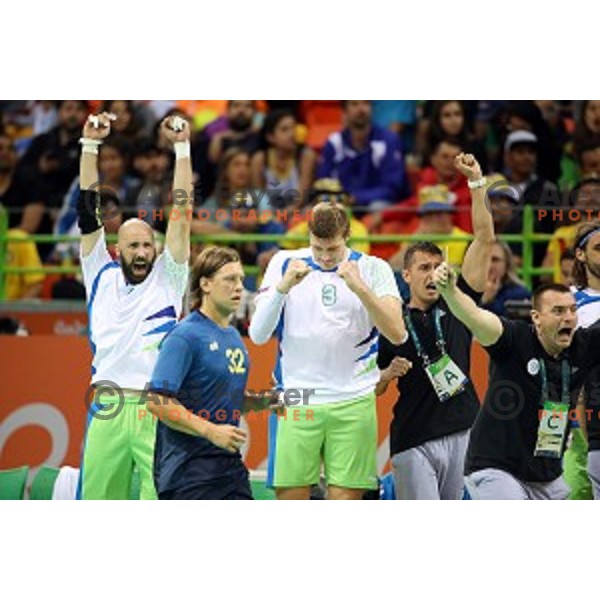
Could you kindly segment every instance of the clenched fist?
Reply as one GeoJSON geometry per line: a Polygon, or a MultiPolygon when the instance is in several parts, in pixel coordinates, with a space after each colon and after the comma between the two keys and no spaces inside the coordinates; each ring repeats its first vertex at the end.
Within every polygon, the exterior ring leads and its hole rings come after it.
{"type": "Polygon", "coordinates": [[[339,265],[337,273],[345,282],[352,292],[356,293],[365,288],[365,284],[360,274],[358,265],[356,261],[345,261],[339,265]]]}
{"type": "Polygon", "coordinates": [[[164,118],[160,126],[160,133],[161,137],[172,145],[178,142],[190,141],[190,128],[188,122],[181,117],[175,116],[164,118]]]}
{"type": "Polygon", "coordinates": [[[471,181],[475,181],[482,178],[482,173],[480,165],[472,154],[460,153],[455,159],[455,168],[459,171],[471,181]]]}
{"type": "Polygon", "coordinates": [[[277,286],[278,291],[283,294],[287,294],[292,288],[303,280],[312,270],[305,261],[296,259],[291,261],[282,279],[277,286]]]}
{"type": "Polygon", "coordinates": [[[111,113],[105,112],[100,114],[88,116],[84,126],[83,133],[83,138],[98,140],[100,141],[105,139],[110,134],[111,128],[111,121],[116,120],[116,116],[111,113]]]}
{"type": "Polygon", "coordinates": [[[433,280],[439,292],[443,294],[446,291],[454,287],[456,278],[454,270],[445,262],[444,262],[435,269],[433,276],[433,280]]]}

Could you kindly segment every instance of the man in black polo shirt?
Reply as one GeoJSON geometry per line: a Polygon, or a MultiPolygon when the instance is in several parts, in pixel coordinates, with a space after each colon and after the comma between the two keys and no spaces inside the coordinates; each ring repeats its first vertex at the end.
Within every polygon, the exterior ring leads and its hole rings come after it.
{"type": "MultiPolygon", "coordinates": [[[[380,338],[378,364],[383,373],[375,392],[382,394],[392,380],[400,375],[397,384],[400,396],[394,408],[390,434],[390,448],[397,499],[461,499],[463,492],[464,459],[470,430],[479,409],[479,402],[469,376],[472,334],[450,311],[436,289],[433,280],[433,272],[444,260],[442,249],[429,242],[419,242],[409,247],[405,254],[403,275],[410,288],[411,299],[404,311],[404,319],[409,333],[405,342],[397,347],[384,338],[380,338]],[[409,363],[413,367],[405,372],[409,363]]],[[[469,180],[472,196],[472,216],[475,238],[465,257],[458,286],[478,303],[485,288],[494,238],[492,217],[485,204],[485,184],[479,165],[472,155],[460,154],[454,164],[469,180]]]]}
{"type": "Polygon", "coordinates": [[[434,279],[449,308],[469,329],[490,355],[490,380],[483,407],[472,429],[466,461],[467,487],[473,499],[566,499],[570,490],[562,478],[562,458],[571,418],[575,415],[578,393],[591,369],[600,362],[600,322],[586,329],[576,329],[577,317],[576,300],[569,288],[561,284],[541,285],[534,293],[532,300],[532,325],[522,321],[507,320],[481,308],[455,284],[453,271],[444,263],[435,272],[434,279]]]}

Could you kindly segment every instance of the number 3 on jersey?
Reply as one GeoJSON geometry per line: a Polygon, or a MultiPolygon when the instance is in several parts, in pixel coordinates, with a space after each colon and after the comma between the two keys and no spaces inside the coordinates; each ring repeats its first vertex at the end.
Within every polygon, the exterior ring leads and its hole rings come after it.
{"type": "Polygon", "coordinates": [[[239,348],[230,348],[226,350],[226,355],[229,360],[228,368],[231,373],[236,374],[243,374],[247,371],[244,365],[245,359],[243,351],[239,348]]]}

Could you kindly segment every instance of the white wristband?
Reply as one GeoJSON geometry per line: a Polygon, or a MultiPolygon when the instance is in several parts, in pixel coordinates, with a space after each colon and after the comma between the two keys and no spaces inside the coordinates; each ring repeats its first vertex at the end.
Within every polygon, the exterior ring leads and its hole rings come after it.
{"type": "Polygon", "coordinates": [[[481,177],[480,179],[471,181],[468,181],[468,187],[471,189],[476,189],[484,187],[486,185],[487,181],[485,177],[481,177]]]}
{"type": "Polygon", "coordinates": [[[89,138],[80,138],[79,142],[82,146],[82,153],[86,153],[96,155],[98,155],[98,147],[103,143],[101,140],[97,140],[89,138]]]}
{"type": "Polygon", "coordinates": [[[187,141],[174,142],[174,148],[176,160],[184,158],[189,158],[191,154],[190,147],[190,143],[191,142],[187,141]]]}

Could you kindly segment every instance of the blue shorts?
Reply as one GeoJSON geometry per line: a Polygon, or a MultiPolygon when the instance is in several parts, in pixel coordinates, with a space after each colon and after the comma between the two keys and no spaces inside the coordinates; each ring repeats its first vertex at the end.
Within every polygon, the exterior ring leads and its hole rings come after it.
{"type": "Polygon", "coordinates": [[[247,472],[245,477],[233,478],[227,477],[201,483],[188,487],[158,493],[158,500],[253,500],[247,472]]]}

